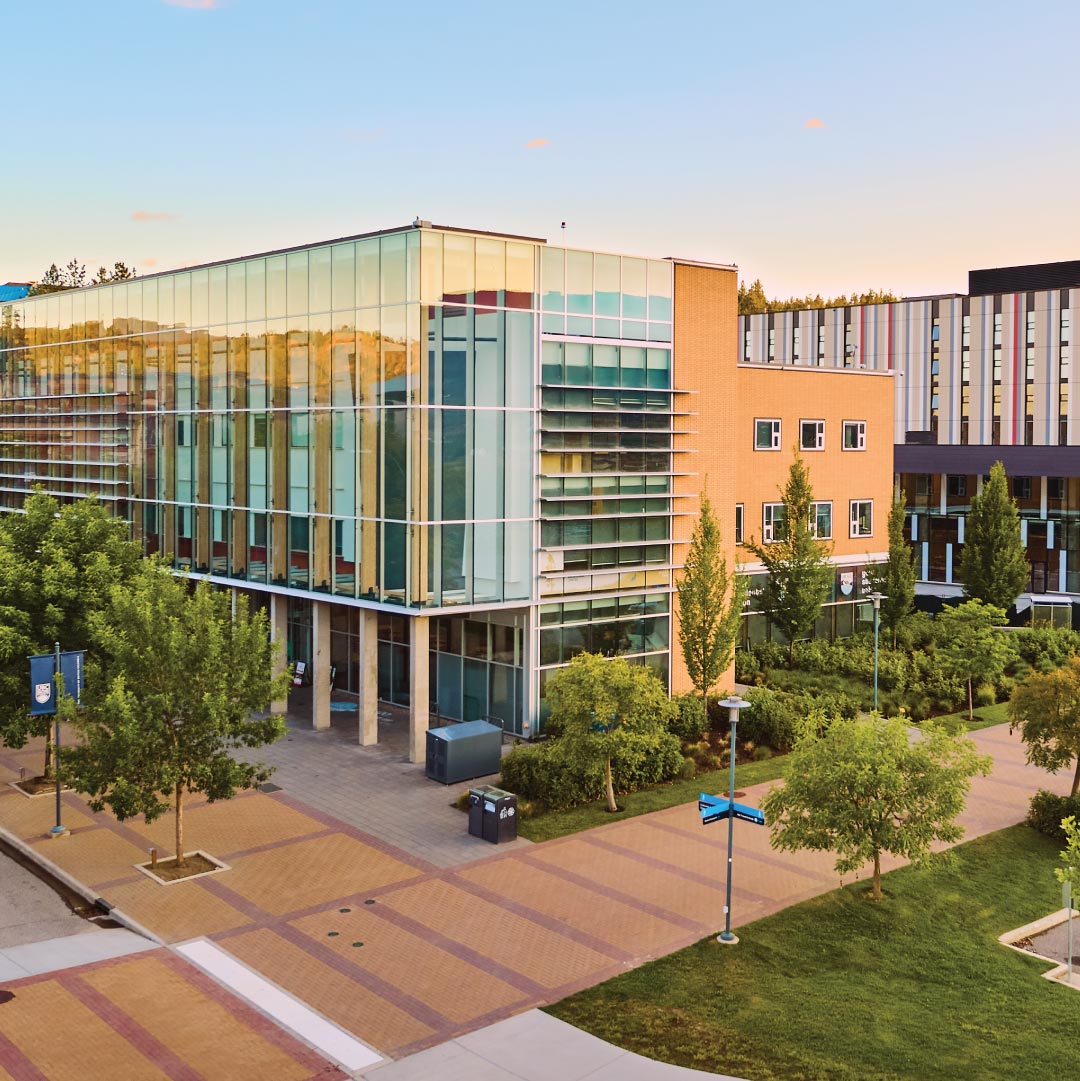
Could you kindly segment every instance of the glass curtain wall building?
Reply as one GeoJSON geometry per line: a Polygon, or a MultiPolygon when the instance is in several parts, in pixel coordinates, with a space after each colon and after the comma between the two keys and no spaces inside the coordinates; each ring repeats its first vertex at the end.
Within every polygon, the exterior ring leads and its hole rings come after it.
{"type": "Polygon", "coordinates": [[[0,508],[15,512],[36,487],[65,501],[93,494],[130,522],[134,536],[180,571],[260,594],[290,597],[286,620],[293,660],[312,660],[312,604],[331,604],[331,644],[340,690],[362,683],[359,610],[378,610],[379,694],[401,704],[409,703],[409,620],[430,616],[428,704],[444,718],[496,716],[514,731],[537,730],[544,674],[582,648],[629,655],[668,676],[672,555],[673,264],[545,246],[542,241],[416,224],[412,227],[2,304],[0,318],[0,508]]]}

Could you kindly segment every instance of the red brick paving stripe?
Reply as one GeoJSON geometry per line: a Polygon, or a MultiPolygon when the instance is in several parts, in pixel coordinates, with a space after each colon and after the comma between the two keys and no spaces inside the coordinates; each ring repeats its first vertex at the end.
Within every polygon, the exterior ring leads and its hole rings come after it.
{"type": "Polygon", "coordinates": [[[79,1000],[94,1014],[166,1074],[175,1081],[204,1081],[203,1075],[194,1069],[105,995],[71,972],[62,972],[54,975],[57,983],[79,1000]]]}
{"type": "Polygon", "coordinates": [[[450,869],[444,879],[454,887],[500,907],[520,917],[554,932],[594,951],[608,956],[619,962],[630,962],[634,960],[634,955],[606,942],[591,934],[568,925],[554,917],[526,905],[502,896],[495,891],[456,874],[458,869],[450,869]]]}
{"type": "Polygon", "coordinates": [[[22,1051],[2,1034],[0,1034],[0,1066],[10,1074],[15,1081],[49,1081],[48,1077],[40,1071],[22,1051]]]}
{"type": "Polygon", "coordinates": [[[291,796],[281,792],[269,794],[269,798],[280,802],[327,826],[336,832],[344,834],[423,872],[436,872],[440,870],[435,864],[406,852],[370,834],[364,832],[326,813],[316,809],[291,796]]]}
{"type": "Polygon", "coordinates": [[[445,952],[502,981],[530,996],[547,994],[547,988],[521,973],[466,945],[443,934],[413,918],[384,905],[375,905],[364,911],[395,925],[422,941],[429,942],[445,952]]]}
{"type": "Polygon", "coordinates": [[[245,1026],[305,1067],[311,1070],[314,1076],[343,1078],[347,1075],[274,1021],[192,964],[175,954],[169,953],[162,956],[162,963],[180,976],[202,994],[223,1007],[245,1026]]]}
{"type": "Polygon", "coordinates": [[[317,960],[394,1005],[431,1029],[443,1032],[454,1025],[452,1021],[431,1007],[366,969],[350,962],[292,925],[283,924],[274,928],[273,932],[301,949],[317,960]]]}
{"type": "MultiPolygon", "coordinates": [[[[596,837],[590,837],[587,833],[580,838],[588,844],[625,858],[629,858],[648,867],[715,890],[724,889],[725,879],[718,873],[725,868],[718,868],[717,876],[710,876],[686,869],[674,864],[596,837]]],[[[764,904],[771,903],[772,899],[741,887],[739,891],[741,896],[747,899],[764,904]]]]}
{"type": "Polygon", "coordinates": [[[104,828],[122,837],[137,848],[141,852],[149,852],[150,847],[155,847],[151,841],[104,811],[100,812],[94,812],[83,799],[71,792],[63,793],[62,800],[63,805],[92,817],[96,826],[104,828]]]}
{"type": "Polygon", "coordinates": [[[610,899],[615,900],[644,912],[668,923],[699,934],[707,933],[707,926],[645,901],[637,897],[535,857],[529,852],[523,851],[517,853],[517,858],[536,868],[610,899]]]}
{"type": "MultiPolygon", "coordinates": [[[[246,916],[255,923],[262,925],[267,923],[274,918],[269,913],[224,883],[212,877],[208,877],[195,881],[203,890],[213,895],[246,916]]],[[[238,930],[246,932],[252,929],[251,925],[246,925],[238,930]]]]}
{"type": "MultiPolygon", "coordinates": [[[[766,852],[745,853],[751,858],[807,879],[816,883],[820,882],[829,883],[836,875],[816,872],[790,863],[784,859],[766,852]]],[[[644,823],[650,828],[657,829],[683,838],[687,837],[687,830],[658,821],[649,821],[644,823]]],[[[715,833],[710,836],[700,836],[696,843],[705,844],[718,850],[726,850],[726,835],[718,837],[715,833]]],[[[775,898],[768,898],[770,904],[775,902],[775,898]]]]}
{"type": "Polygon", "coordinates": [[[335,835],[339,832],[336,828],[328,826],[311,832],[267,842],[250,848],[231,851],[223,854],[221,858],[226,861],[253,855],[302,842],[335,835]]]}

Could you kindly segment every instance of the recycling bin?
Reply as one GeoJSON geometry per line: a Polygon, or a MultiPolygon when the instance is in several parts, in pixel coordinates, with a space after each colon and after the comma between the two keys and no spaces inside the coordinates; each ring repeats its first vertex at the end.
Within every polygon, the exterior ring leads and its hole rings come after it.
{"type": "Polygon", "coordinates": [[[517,836],[517,795],[492,786],[479,786],[470,790],[469,799],[469,834],[478,836],[491,843],[497,843],[514,840],[517,836]]]}

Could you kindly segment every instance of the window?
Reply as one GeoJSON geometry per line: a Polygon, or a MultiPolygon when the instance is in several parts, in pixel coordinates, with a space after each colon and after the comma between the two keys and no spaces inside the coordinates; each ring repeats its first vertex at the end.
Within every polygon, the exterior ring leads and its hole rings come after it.
{"type": "Polygon", "coordinates": [[[755,419],[755,450],[781,450],[781,421],[777,419],[755,419]]]}
{"type": "Polygon", "coordinates": [[[967,492],[967,487],[966,482],[968,478],[964,475],[949,475],[947,479],[947,494],[950,496],[959,497],[966,496],[967,492]]]}
{"type": "Polygon", "coordinates": [[[1048,499],[1056,500],[1060,500],[1064,499],[1065,489],[1064,478],[1060,477],[1049,477],[1047,480],[1047,493],[1048,499]]]}
{"type": "Polygon", "coordinates": [[[763,507],[763,543],[769,543],[784,539],[785,513],[783,503],[765,503],[763,507]]]}
{"type": "Polygon", "coordinates": [[[825,431],[825,422],[821,420],[800,420],[800,449],[815,451],[824,449],[825,431]]]}
{"type": "Polygon", "coordinates": [[[850,538],[871,537],[873,533],[873,500],[851,500],[850,505],[850,538]]]}
{"type": "Polygon", "coordinates": [[[744,336],[744,361],[749,361],[751,357],[752,330],[746,329],[744,336]]]}
{"type": "Polygon", "coordinates": [[[928,474],[917,474],[915,479],[916,481],[916,496],[930,497],[931,492],[932,480],[932,476],[928,474]]]}
{"type": "Polygon", "coordinates": [[[266,414],[257,414],[252,416],[252,447],[259,449],[266,449],[269,445],[269,426],[268,422],[269,418],[266,414]]]}
{"type": "Polygon", "coordinates": [[[866,421],[843,421],[843,450],[866,450],[866,421]]]}
{"type": "Polygon", "coordinates": [[[810,529],[812,534],[819,539],[832,539],[832,502],[827,502],[813,502],[810,506],[810,529]]]}
{"type": "Polygon", "coordinates": [[[1018,476],[1013,478],[1013,494],[1014,498],[1030,498],[1032,489],[1031,476],[1018,476]]]}
{"type": "Polygon", "coordinates": [[[736,504],[735,511],[735,544],[743,544],[743,532],[744,508],[743,504],[736,504]]]}

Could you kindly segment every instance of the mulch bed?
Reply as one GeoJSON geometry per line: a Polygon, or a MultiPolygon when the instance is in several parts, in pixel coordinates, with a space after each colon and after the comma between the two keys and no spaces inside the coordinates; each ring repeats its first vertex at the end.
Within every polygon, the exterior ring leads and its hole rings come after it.
{"type": "Polygon", "coordinates": [[[159,860],[155,868],[149,863],[141,865],[159,878],[166,881],[173,881],[220,869],[220,865],[197,853],[186,856],[183,866],[178,866],[177,859],[159,860]]]}

